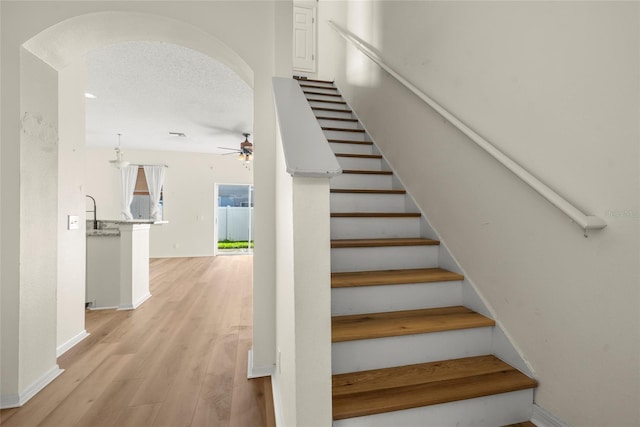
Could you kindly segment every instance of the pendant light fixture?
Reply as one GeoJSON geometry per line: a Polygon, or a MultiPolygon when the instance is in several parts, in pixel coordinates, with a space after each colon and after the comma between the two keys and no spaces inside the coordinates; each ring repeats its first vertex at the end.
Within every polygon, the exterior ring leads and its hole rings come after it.
{"type": "Polygon", "coordinates": [[[116,154],[116,158],[115,160],[111,160],[109,161],[115,168],[120,169],[126,167],[130,164],[129,162],[124,160],[123,155],[123,154],[120,149],[121,141],[121,135],[122,134],[118,133],[118,145],[115,149],[116,154]]]}

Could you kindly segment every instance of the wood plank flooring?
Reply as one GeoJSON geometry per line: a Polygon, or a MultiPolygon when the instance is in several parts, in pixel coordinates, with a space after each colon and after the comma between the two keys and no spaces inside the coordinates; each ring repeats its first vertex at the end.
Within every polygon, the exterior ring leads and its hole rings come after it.
{"type": "Polygon", "coordinates": [[[86,329],[91,335],[59,358],[58,362],[64,373],[21,408],[1,410],[0,423],[3,427],[68,426],[256,426],[275,427],[270,378],[246,380],[247,354],[252,340],[252,256],[220,257],[153,259],[150,265],[150,282],[152,297],[138,309],[131,311],[104,310],[87,312],[86,329]]]}

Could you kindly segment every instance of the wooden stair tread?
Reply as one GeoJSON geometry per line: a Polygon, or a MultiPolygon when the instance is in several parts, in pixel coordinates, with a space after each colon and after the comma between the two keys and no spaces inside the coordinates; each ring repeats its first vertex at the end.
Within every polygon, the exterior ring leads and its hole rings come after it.
{"type": "Polygon", "coordinates": [[[463,358],[393,367],[333,375],[332,380],[332,396],[337,396],[374,391],[378,390],[423,384],[467,377],[477,375],[482,375],[514,370],[516,369],[493,355],[483,355],[463,358]]]}
{"type": "Polygon", "coordinates": [[[366,131],[363,129],[353,129],[349,128],[329,127],[322,127],[321,129],[324,131],[337,131],[346,132],[359,133],[363,133],[366,131]]]}
{"type": "Polygon", "coordinates": [[[312,102],[326,102],[330,104],[341,104],[345,105],[348,103],[345,101],[333,101],[329,99],[323,99],[307,98],[307,101],[312,102]]]}
{"type": "Polygon", "coordinates": [[[330,214],[331,218],[416,218],[421,217],[421,213],[417,212],[335,212],[330,214]]]}
{"type": "Polygon", "coordinates": [[[337,157],[353,158],[374,159],[382,159],[382,155],[372,154],[361,154],[341,153],[335,153],[336,158],[337,157]]]}
{"type": "Polygon", "coordinates": [[[537,387],[537,382],[494,356],[473,357],[345,374],[333,375],[333,419],[342,419],[450,402],[537,387]]]}
{"type": "Polygon", "coordinates": [[[354,140],[336,139],[328,139],[326,140],[330,143],[336,143],[351,144],[368,145],[372,145],[374,144],[370,141],[358,141],[354,140]]]}
{"type": "Polygon", "coordinates": [[[394,189],[390,190],[384,189],[334,189],[330,189],[330,193],[349,193],[372,194],[406,194],[406,190],[400,190],[394,189]]]}
{"type": "Polygon", "coordinates": [[[380,238],[376,239],[339,239],[331,240],[331,248],[351,248],[374,247],[407,246],[424,246],[439,245],[440,242],[436,240],[421,238],[380,238]]]}
{"type": "Polygon", "coordinates": [[[293,78],[298,81],[301,82],[312,82],[319,83],[334,84],[334,81],[321,80],[317,79],[302,78],[299,76],[294,76],[293,78]]]}
{"type": "Polygon", "coordinates": [[[338,90],[336,87],[332,86],[315,85],[311,84],[303,84],[302,81],[304,80],[300,81],[300,86],[304,88],[322,89],[331,90],[338,90]]]}
{"type": "Polygon", "coordinates": [[[392,175],[393,173],[392,171],[388,170],[362,170],[356,169],[358,170],[350,169],[343,169],[342,172],[344,174],[357,174],[378,175],[392,175]]]}
{"type": "Polygon", "coordinates": [[[331,117],[329,116],[317,116],[316,119],[319,120],[331,120],[335,121],[352,122],[358,122],[358,119],[350,118],[331,117]]]}
{"type": "Polygon", "coordinates": [[[457,281],[465,279],[463,275],[439,268],[427,268],[423,269],[385,270],[374,271],[340,272],[331,274],[331,287],[336,288],[365,286],[372,286],[417,283],[428,283],[450,281],[457,281]]]}
{"type": "Polygon", "coordinates": [[[334,97],[341,97],[341,95],[337,93],[326,93],[315,91],[309,91],[303,90],[303,93],[307,95],[316,95],[334,97]]]}
{"type": "Polygon", "coordinates": [[[494,320],[490,319],[463,306],[437,308],[400,311],[339,316],[332,317],[332,342],[338,342],[367,339],[437,332],[462,329],[495,326],[494,320]]]}
{"type": "Polygon", "coordinates": [[[346,113],[352,113],[352,110],[340,109],[335,108],[319,107],[311,107],[312,110],[323,111],[335,112],[346,113]]]}
{"type": "Polygon", "coordinates": [[[517,423],[506,426],[503,427],[537,427],[535,424],[530,421],[526,421],[518,423],[517,423]]]}
{"type": "Polygon", "coordinates": [[[307,98],[307,101],[310,102],[319,102],[337,104],[341,104],[346,105],[346,101],[327,100],[319,99],[307,98]]]}

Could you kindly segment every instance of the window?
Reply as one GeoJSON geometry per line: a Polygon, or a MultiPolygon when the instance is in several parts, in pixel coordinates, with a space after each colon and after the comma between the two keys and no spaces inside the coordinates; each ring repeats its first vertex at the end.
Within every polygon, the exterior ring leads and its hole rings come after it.
{"type": "MultiPolygon", "coordinates": [[[[149,219],[151,215],[151,199],[147,184],[145,172],[143,167],[139,167],[137,177],[131,208],[132,215],[134,219],[149,219]]],[[[161,191],[159,205],[158,203],[159,213],[159,220],[162,220],[163,216],[163,191],[161,191]]]]}

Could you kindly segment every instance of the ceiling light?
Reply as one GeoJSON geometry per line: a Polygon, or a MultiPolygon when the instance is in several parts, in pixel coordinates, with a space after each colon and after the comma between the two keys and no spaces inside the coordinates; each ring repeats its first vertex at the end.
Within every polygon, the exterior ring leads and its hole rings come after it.
{"type": "Polygon", "coordinates": [[[96,95],[86,92],[85,94],[85,98],[90,99],[96,99],[97,97],[96,95]]]}
{"type": "Polygon", "coordinates": [[[120,149],[120,142],[121,134],[117,134],[118,136],[118,145],[115,149],[116,154],[116,158],[115,160],[111,160],[109,161],[115,168],[120,169],[126,167],[130,164],[129,162],[124,160],[123,155],[123,154],[120,149]]]}

